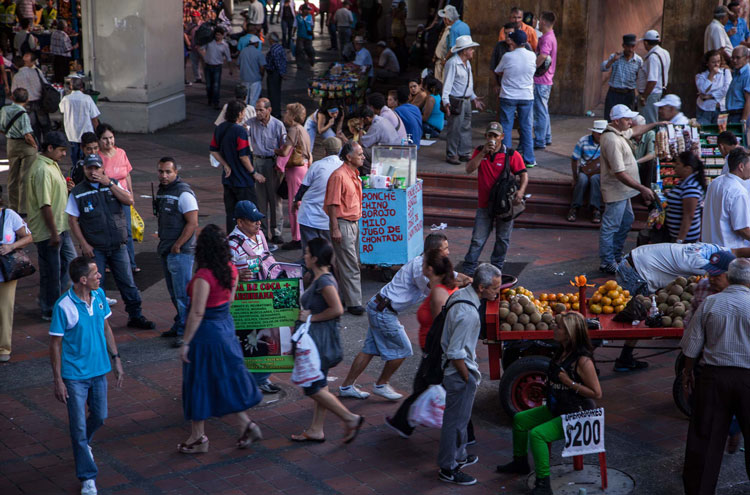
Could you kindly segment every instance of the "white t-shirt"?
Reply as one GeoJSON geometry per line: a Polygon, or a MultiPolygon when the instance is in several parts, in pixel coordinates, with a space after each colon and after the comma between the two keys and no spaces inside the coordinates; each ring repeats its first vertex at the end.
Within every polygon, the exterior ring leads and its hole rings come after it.
{"type": "Polygon", "coordinates": [[[385,48],[380,55],[378,65],[384,69],[392,72],[399,73],[400,71],[400,66],[397,58],[394,52],[389,48],[385,48]]]}
{"type": "Polygon", "coordinates": [[[531,51],[524,48],[517,48],[512,51],[507,53],[503,56],[495,70],[496,73],[503,73],[500,97],[515,100],[534,100],[534,83],[533,79],[536,68],[536,55],[531,51]]]}
{"type": "Polygon", "coordinates": [[[630,253],[637,270],[640,275],[648,284],[649,291],[654,292],[661,288],[665,287],[676,278],[680,276],[687,277],[694,275],[703,275],[712,254],[724,250],[721,246],[705,243],[680,244],[674,243],[662,243],[641,246],[634,249],[630,253]]]}
{"type": "MultiPolygon", "coordinates": [[[[65,211],[68,215],[73,216],[77,218],[80,217],[80,211],[73,195],[74,194],[70,194],[67,202],[65,211]]],[[[100,183],[92,183],[92,186],[97,189],[99,189],[100,183]]],[[[113,187],[118,187],[124,190],[117,182],[113,187]]]]}
{"type": "Polygon", "coordinates": [[[702,219],[702,241],[722,246],[727,249],[732,249],[750,246],[749,242],[735,232],[736,231],[750,226],[750,195],[743,180],[732,173],[718,177],[713,180],[707,189],[706,194],[702,219]]]}
{"type": "Polygon", "coordinates": [[[311,165],[302,181],[302,185],[309,186],[303,197],[298,214],[298,222],[302,225],[321,230],[329,230],[329,216],[324,212],[323,207],[327,184],[329,178],[334,171],[342,165],[342,161],[337,155],[331,155],[315,162],[311,165]]]}
{"type": "MultiPolygon", "coordinates": [[[[1,210],[5,212],[3,227],[3,237],[0,244],[11,244],[16,242],[16,232],[23,227],[27,233],[31,234],[24,220],[14,211],[8,208],[4,208],[1,210]]],[[[0,274],[0,282],[5,282],[4,278],[1,271],[0,274]]]]}
{"type": "Polygon", "coordinates": [[[65,131],[67,138],[70,142],[80,143],[82,134],[86,132],[94,132],[91,120],[99,116],[100,113],[96,105],[91,97],[79,91],[72,91],[71,93],[63,97],[59,105],[59,110],[63,115],[63,120],[65,131]]]}

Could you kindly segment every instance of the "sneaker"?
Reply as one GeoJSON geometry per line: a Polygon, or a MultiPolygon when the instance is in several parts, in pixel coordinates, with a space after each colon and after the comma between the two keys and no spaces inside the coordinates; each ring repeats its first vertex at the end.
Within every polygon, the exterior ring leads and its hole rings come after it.
{"type": "Polygon", "coordinates": [[[402,430],[393,424],[393,419],[389,416],[385,418],[385,425],[389,428],[395,432],[402,438],[408,439],[410,437],[411,433],[412,432],[408,433],[402,430]]]}
{"type": "Polygon", "coordinates": [[[373,388],[373,393],[377,395],[381,396],[389,400],[393,400],[393,401],[401,399],[404,396],[396,391],[387,383],[382,385],[375,385],[373,388]]]}
{"type": "Polygon", "coordinates": [[[627,372],[646,368],[650,365],[644,361],[639,361],[632,358],[629,360],[621,360],[620,358],[616,358],[614,366],[614,371],[619,372],[627,372]]]}
{"type": "Polygon", "coordinates": [[[542,146],[534,145],[533,149],[536,150],[545,150],[546,146],[542,146]]]}
{"type": "Polygon", "coordinates": [[[356,316],[360,316],[365,313],[364,312],[364,308],[363,307],[358,305],[359,306],[348,306],[347,311],[351,314],[356,316]]]}
{"type": "Polygon", "coordinates": [[[91,479],[92,480],[87,480],[83,481],[81,491],[81,495],[96,495],[98,492],[95,484],[95,480],[91,479]]]}
{"type": "Polygon", "coordinates": [[[458,158],[457,158],[454,156],[447,156],[445,160],[448,163],[454,165],[460,165],[461,163],[458,158]]]}
{"type": "Polygon", "coordinates": [[[106,297],[107,304],[111,306],[117,304],[118,300],[113,298],[106,297]]]}
{"type": "Polygon", "coordinates": [[[261,383],[258,387],[263,393],[268,394],[275,394],[281,391],[281,388],[269,381],[267,381],[262,384],[261,383]]]}
{"type": "Polygon", "coordinates": [[[174,328],[170,328],[172,329],[165,331],[160,334],[160,337],[165,338],[171,338],[176,337],[178,336],[177,332],[174,328]]]}
{"type": "Polygon", "coordinates": [[[339,386],[339,397],[350,397],[360,399],[365,399],[369,397],[370,393],[360,390],[360,386],[356,384],[346,387],[339,386]]]}
{"type": "Polygon", "coordinates": [[[441,468],[439,471],[439,480],[446,482],[466,486],[475,484],[477,480],[473,477],[461,471],[458,467],[452,471],[446,470],[441,468]]]}
{"type": "Polygon", "coordinates": [[[525,163],[525,167],[528,168],[533,168],[538,164],[535,162],[531,162],[529,163],[525,163]]]}
{"type": "Polygon", "coordinates": [[[127,327],[148,330],[155,329],[155,324],[151,321],[147,319],[143,316],[140,316],[135,318],[130,318],[127,323],[127,327]]]}
{"type": "Polygon", "coordinates": [[[174,348],[178,348],[181,347],[184,343],[183,336],[177,336],[174,340],[172,344],[173,349],[174,348]]]}
{"type": "Polygon", "coordinates": [[[615,274],[617,269],[616,264],[612,263],[610,264],[601,264],[599,267],[599,271],[608,274],[615,274]]]}
{"type": "Polygon", "coordinates": [[[278,250],[279,248],[280,247],[276,244],[269,244],[269,252],[274,252],[278,250]]]}
{"type": "Polygon", "coordinates": [[[467,466],[469,466],[477,463],[479,459],[477,455],[475,455],[469,454],[465,460],[461,461],[457,461],[458,465],[458,468],[461,469],[467,466]]]}

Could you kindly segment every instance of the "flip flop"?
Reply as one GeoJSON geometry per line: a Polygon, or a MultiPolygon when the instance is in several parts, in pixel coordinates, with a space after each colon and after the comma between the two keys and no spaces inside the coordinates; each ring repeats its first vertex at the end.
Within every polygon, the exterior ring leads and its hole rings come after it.
{"type": "Polygon", "coordinates": [[[306,431],[304,431],[299,435],[291,435],[290,438],[292,441],[301,443],[305,442],[316,443],[322,443],[326,441],[325,437],[321,438],[316,438],[310,437],[306,431]]]}
{"type": "Polygon", "coordinates": [[[347,438],[344,441],[345,444],[348,444],[354,441],[358,434],[365,421],[365,417],[360,415],[357,425],[355,427],[348,430],[347,438]]]}

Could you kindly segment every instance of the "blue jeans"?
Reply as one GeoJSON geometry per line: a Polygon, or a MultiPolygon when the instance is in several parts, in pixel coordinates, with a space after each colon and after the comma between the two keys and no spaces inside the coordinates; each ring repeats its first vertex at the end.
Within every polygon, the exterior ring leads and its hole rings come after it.
{"type": "Polygon", "coordinates": [[[88,447],[96,430],[103,425],[104,421],[107,417],[107,385],[106,374],[84,380],[63,380],[68,392],[67,406],[69,421],[69,428],[73,450],[76,471],[76,475],[80,481],[95,479],[98,471],[88,447]],[[89,416],[86,416],[86,407],[88,403],[89,416]]]}
{"type": "Polygon", "coordinates": [[[620,201],[605,203],[605,209],[602,219],[599,240],[599,254],[601,265],[613,265],[622,258],[624,243],[634,220],[634,216],[630,199],[626,199],[620,201]]]}
{"type": "Polygon", "coordinates": [[[717,111],[706,111],[696,107],[696,118],[699,124],[703,125],[707,125],[716,124],[719,112],[717,111]]]}
{"type": "Polygon", "coordinates": [[[83,159],[83,153],[81,147],[81,143],[73,142],[69,142],[68,151],[69,156],[71,160],[73,167],[79,160],[83,159]]]}
{"type": "Polygon", "coordinates": [[[126,311],[131,319],[141,317],[141,295],[133,280],[133,275],[128,258],[126,246],[123,244],[118,248],[111,250],[106,250],[94,249],[94,260],[101,275],[101,280],[100,285],[104,287],[105,277],[105,266],[109,266],[114,277],[116,284],[125,303],[126,311]]]}
{"type": "Polygon", "coordinates": [[[476,212],[475,220],[469,249],[464,259],[463,266],[464,273],[472,277],[478,264],[478,260],[493,228],[495,229],[495,245],[491,257],[491,264],[502,270],[510,241],[511,233],[513,226],[513,221],[503,221],[498,218],[490,218],[486,208],[478,208],[476,212]]]}
{"type": "Polygon", "coordinates": [[[382,361],[390,361],[410,357],[413,353],[412,346],[404,328],[398,319],[398,315],[387,308],[382,311],[377,310],[378,305],[373,296],[366,306],[369,325],[362,351],[366,354],[380,356],[382,361]]]}
{"type": "Polygon", "coordinates": [[[590,185],[589,198],[589,206],[601,211],[601,197],[600,174],[589,176],[584,173],[579,171],[577,181],[573,193],[572,207],[577,208],[581,207],[584,202],[584,196],[587,189],[590,185]]]}
{"type": "Polygon", "coordinates": [[[219,106],[222,69],[222,64],[215,65],[205,64],[204,72],[205,74],[205,80],[208,103],[210,105],[219,106]]]}
{"type": "Polygon", "coordinates": [[[544,147],[551,142],[551,127],[548,106],[548,102],[552,85],[534,84],[534,146],[539,147],[544,147]]]}
{"type": "Polygon", "coordinates": [[[503,129],[504,135],[503,144],[508,148],[512,148],[512,135],[516,109],[519,113],[520,135],[519,152],[520,150],[526,163],[535,163],[535,158],[532,139],[532,129],[533,125],[532,110],[534,104],[534,100],[515,100],[504,98],[500,98],[500,123],[503,129]]]}
{"type": "Polygon", "coordinates": [[[252,376],[257,386],[260,386],[268,382],[271,375],[271,373],[267,373],[265,372],[263,373],[251,373],[252,376]]]}
{"type": "MultiPolygon", "coordinates": [[[[328,30],[331,43],[331,48],[333,49],[337,49],[338,47],[337,36],[337,29],[336,24],[332,23],[328,25],[328,30]]],[[[330,16],[332,14],[328,14],[330,18],[330,16]]],[[[343,49],[345,47],[342,47],[342,51],[343,49]]]]}
{"type": "Polygon", "coordinates": [[[47,314],[51,313],[55,303],[60,296],[71,284],[68,272],[68,264],[77,256],[69,231],[59,234],[60,243],[54,247],[49,245],[49,239],[35,243],[37,249],[40,278],[40,287],[39,302],[42,313],[47,314]]]}
{"type": "Polygon", "coordinates": [[[648,284],[630,264],[626,259],[622,259],[618,265],[616,271],[616,280],[624,289],[629,291],[631,295],[641,295],[648,296],[649,294],[648,284]]]}
{"type": "Polygon", "coordinates": [[[190,254],[174,253],[169,253],[165,256],[161,256],[161,261],[167,287],[172,301],[177,311],[172,328],[180,336],[184,334],[185,323],[189,306],[189,298],[187,292],[187,286],[191,279],[194,259],[194,255],[190,254]]]}
{"type": "Polygon", "coordinates": [[[281,22],[282,36],[282,46],[287,49],[290,48],[293,29],[294,27],[294,19],[289,19],[289,20],[282,18],[281,22]]]}
{"type": "Polygon", "coordinates": [[[132,225],[131,210],[131,206],[126,205],[122,205],[123,210],[123,214],[125,215],[128,238],[126,244],[131,270],[135,270],[137,266],[135,260],[134,247],[134,243],[132,233],[132,225]]]}
{"type": "Polygon", "coordinates": [[[423,122],[423,131],[425,136],[425,138],[428,134],[430,138],[436,138],[440,136],[441,130],[438,129],[432,125],[426,122],[423,122]]]}

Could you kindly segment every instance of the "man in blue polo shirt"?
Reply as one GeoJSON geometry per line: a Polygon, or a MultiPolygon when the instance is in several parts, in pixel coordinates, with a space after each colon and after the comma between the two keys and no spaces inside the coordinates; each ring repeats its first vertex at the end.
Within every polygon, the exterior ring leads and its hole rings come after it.
{"type": "Polygon", "coordinates": [[[729,19],[724,27],[734,48],[743,44],[746,46],[750,40],[750,32],[746,21],[740,14],[741,7],[739,1],[732,1],[727,6],[729,10],[729,19]]]}
{"type": "Polygon", "coordinates": [[[750,50],[747,46],[742,45],[734,48],[731,57],[731,62],[734,69],[731,82],[726,95],[726,107],[729,114],[728,121],[731,123],[746,122],[750,113],[750,79],[750,66],[748,66],[748,57],[750,50]]]}
{"type": "Polygon", "coordinates": [[[111,371],[110,356],[114,361],[117,387],[121,388],[124,375],[116,343],[107,320],[111,314],[104,292],[100,287],[101,276],[94,261],[84,257],[77,257],[69,264],[69,274],[74,284],[54,305],[50,330],[50,352],[54,383],[55,398],[67,405],[72,444],[77,477],[82,483],[81,495],[96,495],[95,480],[98,472],[90,445],[94,433],[103,423],[107,416],[107,385],[106,374],[111,371]],[[86,418],[86,406],[88,402],[90,414],[86,418]]]}

